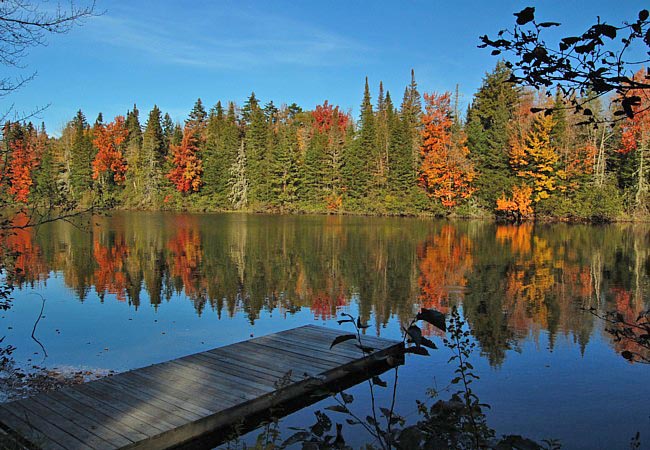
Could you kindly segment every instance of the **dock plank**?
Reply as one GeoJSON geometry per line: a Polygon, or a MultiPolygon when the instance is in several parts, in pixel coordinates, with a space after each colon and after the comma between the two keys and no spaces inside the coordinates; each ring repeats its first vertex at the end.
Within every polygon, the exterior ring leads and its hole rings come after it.
{"type": "Polygon", "coordinates": [[[0,427],[20,436],[35,447],[57,450],[68,449],[142,448],[159,449],[186,444],[215,429],[235,424],[247,417],[259,414],[283,403],[311,397],[309,393],[321,391],[323,385],[344,380],[353,373],[357,378],[390,355],[402,357],[403,343],[372,336],[362,336],[362,344],[374,348],[370,354],[364,354],[351,340],[329,348],[336,337],[351,332],[310,325],[237,343],[134,370],[75,386],[0,405],[0,427]]]}

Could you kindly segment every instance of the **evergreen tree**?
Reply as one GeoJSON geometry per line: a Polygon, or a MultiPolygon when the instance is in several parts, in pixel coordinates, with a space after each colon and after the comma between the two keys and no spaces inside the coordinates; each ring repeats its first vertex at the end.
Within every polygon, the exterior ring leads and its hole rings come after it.
{"type": "Polygon", "coordinates": [[[92,167],[91,167],[95,152],[92,143],[92,138],[89,127],[83,113],[80,109],[72,122],[74,132],[69,162],[69,185],[71,193],[74,199],[80,199],[82,195],[90,189],[92,185],[92,167]]]}
{"type": "MultiPolygon", "coordinates": [[[[292,210],[296,204],[299,185],[297,128],[294,123],[289,123],[280,128],[277,141],[273,148],[272,156],[272,169],[271,186],[273,195],[272,204],[276,206],[282,211],[292,210]]],[[[284,112],[288,117],[289,112],[284,112]]]]}
{"type": "Polygon", "coordinates": [[[408,138],[411,143],[411,169],[413,173],[413,178],[415,179],[420,166],[420,143],[421,145],[420,131],[422,127],[422,105],[421,96],[418,90],[413,68],[411,71],[411,82],[405,89],[401,109],[402,118],[407,121],[408,127],[410,134],[408,138]]]}
{"type": "Polygon", "coordinates": [[[253,93],[247,102],[244,108],[248,117],[245,138],[247,169],[247,176],[249,185],[248,200],[251,204],[260,203],[268,203],[270,198],[269,169],[269,129],[267,120],[265,115],[253,93]]]}
{"type": "Polygon", "coordinates": [[[235,161],[240,142],[239,131],[236,121],[234,109],[234,105],[230,103],[227,116],[220,101],[211,111],[206,130],[206,139],[204,153],[204,167],[205,193],[213,197],[214,202],[218,205],[227,205],[229,170],[235,161]]]}
{"type": "Polygon", "coordinates": [[[199,140],[199,141],[203,140],[203,134],[206,124],[207,117],[207,113],[200,98],[198,98],[189,114],[188,118],[185,122],[186,127],[193,131],[195,135],[199,140]]]}
{"type": "Polygon", "coordinates": [[[476,195],[483,207],[493,209],[497,199],[505,192],[509,192],[514,182],[514,178],[509,168],[508,154],[509,150],[508,124],[515,115],[517,106],[519,102],[519,91],[513,84],[507,82],[511,73],[503,62],[499,62],[491,73],[487,74],[473,100],[468,112],[466,129],[470,153],[473,157],[478,174],[475,184],[477,191],[476,195]]]}
{"type": "Polygon", "coordinates": [[[164,145],[167,152],[169,151],[169,147],[171,143],[174,132],[174,123],[169,114],[165,113],[162,121],[162,125],[164,138],[164,145]]]}
{"type": "Polygon", "coordinates": [[[386,104],[387,102],[389,139],[389,186],[394,193],[402,196],[414,188],[415,183],[415,179],[412,167],[412,135],[409,120],[401,114],[399,114],[394,109],[389,95],[387,95],[386,104]]]}
{"type": "Polygon", "coordinates": [[[128,134],[124,144],[125,149],[124,153],[129,169],[127,172],[127,184],[133,190],[136,197],[141,197],[146,181],[144,177],[144,169],[145,163],[141,155],[142,147],[142,128],[139,119],[139,111],[135,103],[133,109],[126,114],[125,124],[128,134]]]}
{"type": "Polygon", "coordinates": [[[389,167],[388,163],[389,155],[389,114],[393,113],[388,111],[387,99],[389,101],[391,96],[387,95],[388,99],[384,96],[383,82],[380,82],[378,99],[377,103],[376,124],[377,141],[376,167],[376,186],[378,191],[383,190],[386,186],[388,179],[388,175],[389,167]]]}
{"type": "Polygon", "coordinates": [[[377,143],[374,116],[367,76],[366,78],[363,99],[361,106],[361,111],[359,129],[357,133],[357,138],[352,145],[347,145],[344,154],[344,183],[347,188],[347,193],[350,198],[357,199],[367,196],[371,173],[368,169],[369,164],[372,164],[373,156],[377,156],[377,143]]]}
{"type": "Polygon", "coordinates": [[[142,162],[143,162],[141,175],[143,179],[141,183],[143,187],[143,194],[142,201],[146,204],[151,204],[161,188],[163,177],[163,168],[167,153],[160,109],[155,104],[149,114],[143,136],[142,151],[142,162]]]}

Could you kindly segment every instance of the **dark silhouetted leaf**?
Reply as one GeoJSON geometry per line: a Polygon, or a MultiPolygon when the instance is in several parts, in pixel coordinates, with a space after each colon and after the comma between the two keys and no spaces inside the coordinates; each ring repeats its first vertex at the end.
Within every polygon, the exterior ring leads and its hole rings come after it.
{"type": "Polygon", "coordinates": [[[555,22],[543,22],[538,24],[539,26],[544,28],[560,26],[562,24],[555,22]]]}
{"type": "Polygon", "coordinates": [[[291,436],[285,440],[282,444],[283,447],[287,447],[294,444],[307,440],[310,436],[309,432],[305,431],[299,431],[291,436]]]}
{"type": "Polygon", "coordinates": [[[370,328],[368,324],[364,324],[360,321],[360,317],[358,317],[357,320],[357,327],[360,329],[370,328]]]}
{"type": "Polygon", "coordinates": [[[589,108],[585,108],[587,109],[584,109],[583,114],[584,115],[590,116],[594,114],[593,113],[589,108]]]}
{"type": "Polygon", "coordinates": [[[533,7],[526,7],[521,11],[513,14],[517,17],[516,23],[519,25],[523,25],[530,22],[534,20],[534,16],[535,8],[533,7]]]}
{"type": "Polygon", "coordinates": [[[372,379],[372,383],[381,387],[387,387],[387,383],[385,381],[381,380],[379,376],[373,376],[372,379]]]}
{"type": "Polygon", "coordinates": [[[500,54],[501,52],[501,50],[493,50],[491,53],[492,56],[495,56],[500,54]]]}
{"type": "Polygon", "coordinates": [[[341,396],[344,402],[344,403],[348,404],[353,402],[354,400],[354,399],[353,395],[345,393],[346,392],[340,392],[341,396]]]}
{"type": "Polygon", "coordinates": [[[650,14],[648,10],[644,9],[644,10],[639,11],[638,16],[639,20],[641,21],[645,21],[649,18],[650,14]]]}
{"type": "Polygon", "coordinates": [[[616,38],[617,32],[617,30],[615,26],[604,24],[598,24],[593,27],[595,32],[599,34],[601,34],[611,39],[612,39],[616,38]]]}
{"type": "Polygon", "coordinates": [[[534,113],[538,113],[544,110],[546,108],[532,107],[534,108],[530,108],[530,112],[536,114],[534,113]]]}
{"type": "Polygon", "coordinates": [[[336,412],[345,413],[349,413],[349,412],[348,408],[342,405],[332,405],[330,406],[324,408],[324,409],[336,412]]]}
{"type": "Polygon", "coordinates": [[[349,340],[356,339],[357,336],[353,334],[348,334],[346,335],[341,335],[336,337],[330,346],[330,349],[334,346],[341,343],[349,340]]]}
{"type": "Polygon", "coordinates": [[[354,321],[350,319],[342,319],[337,321],[339,325],[343,324],[344,323],[354,323],[354,321]]]}
{"type": "Polygon", "coordinates": [[[429,323],[442,331],[446,331],[446,319],[444,314],[434,309],[430,309],[422,308],[415,318],[418,320],[423,320],[429,323]]]}
{"type": "Polygon", "coordinates": [[[415,346],[417,347],[409,347],[404,350],[405,353],[411,353],[419,355],[428,356],[429,356],[429,352],[423,347],[419,347],[415,346]]]}
{"type": "Polygon", "coordinates": [[[623,351],[621,354],[625,359],[629,360],[633,360],[634,359],[634,355],[632,352],[625,350],[627,351],[623,351]]]}
{"type": "Polygon", "coordinates": [[[421,345],[423,346],[434,350],[438,348],[434,342],[425,337],[422,337],[421,341],[421,345]]]}
{"type": "Polygon", "coordinates": [[[406,331],[412,342],[416,344],[418,347],[421,345],[422,335],[421,329],[416,325],[411,325],[406,331]]]}

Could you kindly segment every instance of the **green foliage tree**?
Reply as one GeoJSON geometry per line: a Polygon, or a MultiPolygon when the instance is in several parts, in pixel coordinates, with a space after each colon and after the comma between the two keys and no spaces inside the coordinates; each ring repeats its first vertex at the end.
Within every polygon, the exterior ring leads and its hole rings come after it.
{"type": "Polygon", "coordinates": [[[468,110],[466,130],[470,152],[473,156],[478,175],[476,182],[477,191],[476,197],[484,208],[492,209],[500,195],[504,192],[509,191],[514,182],[513,176],[509,169],[509,161],[508,157],[509,145],[508,124],[514,118],[519,100],[519,93],[517,87],[506,82],[510,77],[511,73],[504,63],[499,62],[493,71],[486,75],[468,110]]]}
{"type": "Polygon", "coordinates": [[[92,171],[91,165],[94,158],[95,152],[92,143],[92,136],[87,122],[83,113],[80,109],[71,124],[74,131],[72,145],[68,161],[69,179],[69,186],[71,194],[74,199],[81,199],[84,194],[88,192],[92,185],[92,181],[91,177],[92,171]]]}

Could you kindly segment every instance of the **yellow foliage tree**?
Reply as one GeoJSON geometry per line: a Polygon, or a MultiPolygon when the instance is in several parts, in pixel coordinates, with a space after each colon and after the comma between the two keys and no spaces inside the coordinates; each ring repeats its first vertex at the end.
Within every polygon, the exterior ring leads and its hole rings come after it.
{"type": "Polygon", "coordinates": [[[518,176],[526,180],[531,184],[534,191],[533,201],[537,202],[543,199],[549,198],[551,194],[558,189],[563,189],[559,182],[565,178],[564,171],[558,169],[559,154],[551,142],[551,132],[555,124],[552,115],[538,115],[533,121],[529,130],[522,139],[511,139],[510,164],[518,176]]]}

